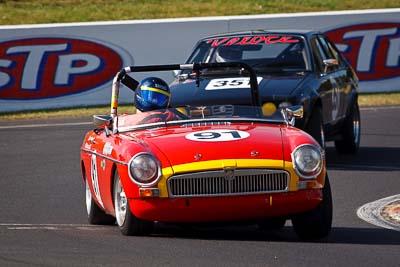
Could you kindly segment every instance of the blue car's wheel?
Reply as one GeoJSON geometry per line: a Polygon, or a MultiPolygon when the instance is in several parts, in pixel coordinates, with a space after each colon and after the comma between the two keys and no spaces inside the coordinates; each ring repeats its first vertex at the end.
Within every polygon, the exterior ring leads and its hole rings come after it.
{"type": "Polygon", "coordinates": [[[322,111],[320,107],[315,107],[312,112],[309,119],[308,123],[304,130],[308,133],[320,144],[323,149],[325,149],[326,144],[325,143],[325,135],[323,126],[322,111]]]}
{"type": "Polygon", "coordinates": [[[342,130],[342,139],[335,141],[335,147],[338,152],[344,154],[352,154],[356,153],[359,148],[361,135],[361,128],[360,113],[358,104],[356,100],[355,100],[352,105],[349,116],[347,117],[342,130]]]}

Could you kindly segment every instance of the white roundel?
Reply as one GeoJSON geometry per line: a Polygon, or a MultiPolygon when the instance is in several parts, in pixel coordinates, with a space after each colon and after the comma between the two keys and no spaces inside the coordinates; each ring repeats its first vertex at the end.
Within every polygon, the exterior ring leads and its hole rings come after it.
{"type": "Polygon", "coordinates": [[[195,132],[189,134],[185,136],[187,140],[188,139],[193,141],[210,142],[232,141],[243,139],[249,137],[250,135],[249,133],[244,131],[234,130],[220,129],[222,130],[207,130],[195,132]]]}

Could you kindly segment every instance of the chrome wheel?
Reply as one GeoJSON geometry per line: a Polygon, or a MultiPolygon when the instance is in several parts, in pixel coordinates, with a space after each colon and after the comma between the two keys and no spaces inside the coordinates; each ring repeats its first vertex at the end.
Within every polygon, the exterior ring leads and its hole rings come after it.
{"type": "Polygon", "coordinates": [[[114,225],[115,223],[115,218],[112,216],[106,213],[103,209],[98,206],[93,198],[88,181],[88,180],[85,176],[85,202],[88,220],[89,224],[102,225],[114,225]]]}
{"type": "Polygon", "coordinates": [[[119,177],[116,177],[116,179],[114,187],[114,194],[115,200],[114,198],[115,208],[115,214],[117,222],[119,226],[123,226],[125,222],[127,210],[127,200],[126,195],[122,187],[122,185],[119,177]]]}
{"type": "Polygon", "coordinates": [[[361,126],[360,113],[358,105],[355,99],[355,101],[352,105],[350,113],[347,118],[343,126],[342,133],[342,138],[335,141],[335,146],[339,153],[348,154],[352,154],[356,153],[359,148],[361,136],[361,126]]]}
{"type": "Polygon", "coordinates": [[[86,203],[86,210],[88,215],[92,214],[91,213],[92,207],[92,196],[89,185],[87,179],[85,181],[85,187],[86,203]]]}
{"type": "Polygon", "coordinates": [[[323,124],[322,113],[321,107],[316,106],[318,107],[315,107],[310,116],[309,121],[307,125],[304,130],[312,136],[320,145],[324,150],[326,146],[325,141],[325,136],[323,124]]]}
{"type": "Polygon", "coordinates": [[[142,220],[138,218],[133,214],[132,214],[129,202],[124,190],[119,176],[116,171],[114,178],[114,186],[113,193],[115,214],[116,220],[122,234],[127,235],[148,235],[152,230],[153,226],[153,222],[149,221],[142,220]]]}
{"type": "Polygon", "coordinates": [[[320,144],[321,146],[325,151],[326,147],[325,135],[323,125],[323,123],[321,119],[321,124],[320,128],[321,126],[320,133],[321,134],[320,136],[321,140],[320,138],[320,144]]]}
{"type": "Polygon", "coordinates": [[[353,114],[353,126],[354,142],[355,144],[359,144],[360,142],[360,116],[358,108],[353,114]]]}

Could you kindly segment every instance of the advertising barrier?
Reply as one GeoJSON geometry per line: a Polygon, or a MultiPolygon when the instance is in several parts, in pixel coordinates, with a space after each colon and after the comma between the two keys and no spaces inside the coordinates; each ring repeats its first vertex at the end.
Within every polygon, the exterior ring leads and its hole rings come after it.
{"type": "MultiPolygon", "coordinates": [[[[400,9],[377,10],[261,15],[152,20],[34,25],[0,26],[0,113],[29,110],[109,104],[111,95],[111,82],[116,72],[125,66],[132,65],[166,64],[183,63],[186,59],[197,41],[201,38],[212,34],[233,31],[257,29],[305,29],[318,30],[327,34],[335,43],[352,65],[360,78],[360,93],[400,91],[400,9]]],[[[120,95],[121,103],[133,103],[133,93],[123,87],[120,95]]],[[[168,82],[172,81],[173,75],[170,71],[156,75],[168,82]]],[[[134,77],[137,81],[152,74],[141,74],[134,77]]]]}

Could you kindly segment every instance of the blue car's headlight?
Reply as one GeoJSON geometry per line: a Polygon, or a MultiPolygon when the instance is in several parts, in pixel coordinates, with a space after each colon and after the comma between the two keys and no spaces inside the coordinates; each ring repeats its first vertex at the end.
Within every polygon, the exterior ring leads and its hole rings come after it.
{"type": "Polygon", "coordinates": [[[147,186],[155,184],[161,175],[161,171],[159,163],[154,156],[148,153],[139,153],[134,156],[129,162],[129,176],[135,183],[139,185],[143,185],[147,186]]]}
{"type": "Polygon", "coordinates": [[[292,155],[292,159],[296,173],[301,177],[307,179],[314,178],[319,175],[322,169],[323,163],[323,157],[322,153],[318,147],[311,145],[305,144],[307,145],[302,145],[298,147],[293,151],[292,155]]]}

